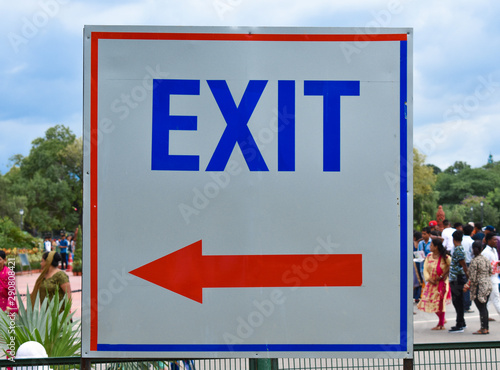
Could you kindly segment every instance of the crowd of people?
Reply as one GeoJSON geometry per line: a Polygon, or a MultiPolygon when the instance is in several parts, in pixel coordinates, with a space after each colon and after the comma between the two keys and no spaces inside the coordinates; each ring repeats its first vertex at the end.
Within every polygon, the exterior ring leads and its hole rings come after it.
{"type": "Polygon", "coordinates": [[[54,251],[58,252],[61,256],[61,270],[66,270],[68,266],[69,256],[74,257],[75,245],[75,241],[72,235],[65,236],[67,235],[62,232],[60,237],[51,239],[50,236],[46,236],[44,240],[44,248],[45,252],[49,252],[54,251]]]}
{"type": "Polygon", "coordinates": [[[480,318],[480,329],[472,333],[480,335],[489,334],[489,321],[495,321],[489,317],[488,306],[492,306],[500,313],[499,277],[500,267],[498,265],[500,245],[500,239],[497,235],[494,227],[490,225],[483,227],[481,223],[467,224],[456,223],[452,226],[448,220],[443,220],[441,226],[435,221],[429,221],[429,226],[414,232],[414,286],[413,297],[419,310],[437,315],[439,323],[431,330],[445,330],[446,317],[445,319],[446,305],[451,302],[456,312],[456,323],[448,331],[452,333],[464,332],[466,325],[464,314],[473,312],[470,305],[473,301],[479,312],[480,318]]]}

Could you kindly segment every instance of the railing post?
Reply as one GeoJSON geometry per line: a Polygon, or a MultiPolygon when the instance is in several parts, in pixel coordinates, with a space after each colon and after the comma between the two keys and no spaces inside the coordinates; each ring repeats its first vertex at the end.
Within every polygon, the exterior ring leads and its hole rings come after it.
{"type": "Polygon", "coordinates": [[[91,370],[91,360],[87,358],[83,358],[82,356],[81,361],[81,365],[80,369],[83,370],[91,370]]]}
{"type": "Polygon", "coordinates": [[[252,370],[278,370],[278,363],[277,359],[249,359],[249,369],[252,370]]]}
{"type": "Polygon", "coordinates": [[[409,359],[404,359],[403,365],[403,369],[406,370],[413,370],[413,358],[409,359]]]}

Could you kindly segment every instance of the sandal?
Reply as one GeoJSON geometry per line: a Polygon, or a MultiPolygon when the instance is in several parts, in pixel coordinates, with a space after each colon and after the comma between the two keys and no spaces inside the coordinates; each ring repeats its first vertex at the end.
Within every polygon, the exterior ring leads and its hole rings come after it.
{"type": "Polygon", "coordinates": [[[481,329],[476,332],[473,332],[474,335],[482,335],[489,334],[489,333],[488,329],[481,329]]]}
{"type": "Polygon", "coordinates": [[[444,326],[437,325],[437,326],[431,329],[432,330],[443,330],[445,329],[444,326]]]}

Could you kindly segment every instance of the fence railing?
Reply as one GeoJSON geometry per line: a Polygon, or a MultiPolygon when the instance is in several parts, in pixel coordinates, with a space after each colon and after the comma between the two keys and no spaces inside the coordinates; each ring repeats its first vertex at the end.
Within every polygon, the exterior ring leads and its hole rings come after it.
{"type": "Polygon", "coordinates": [[[287,370],[370,369],[387,369],[446,370],[450,369],[454,370],[495,369],[500,368],[500,342],[468,342],[466,343],[450,343],[416,344],[414,348],[414,360],[406,361],[399,359],[347,359],[307,358],[295,359],[291,358],[269,359],[202,359],[184,360],[166,359],[162,360],[154,359],[82,359],[78,357],[49,358],[41,359],[17,359],[13,362],[8,360],[0,360],[0,367],[4,369],[8,368],[17,369],[41,369],[67,370],[79,368],[83,370],[89,369],[102,370],[154,369],[171,370],[221,370],[225,369],[236,370],[287,370]]]}

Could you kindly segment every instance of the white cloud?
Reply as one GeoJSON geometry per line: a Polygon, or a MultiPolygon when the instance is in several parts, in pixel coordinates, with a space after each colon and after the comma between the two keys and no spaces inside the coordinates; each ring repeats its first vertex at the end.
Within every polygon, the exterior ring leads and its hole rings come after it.
{"type": "Polygon", "coordinates": [[[456,161],[461,161],[466,162],[473,167],[479,167],[486,164],[489,154],[493,155],[494,159],[500,160],[500,148],[498,144],[500,141],[500,132],[498,129],[498,123],[500,120],[500,113],[492,115],[485,115],[473,120],[463,120],[435,123],[414,128],[414,146],[422,153],[426,156],[426,163],[431,163],[436,165],[443,170],[452,165],[456,161]]]}

